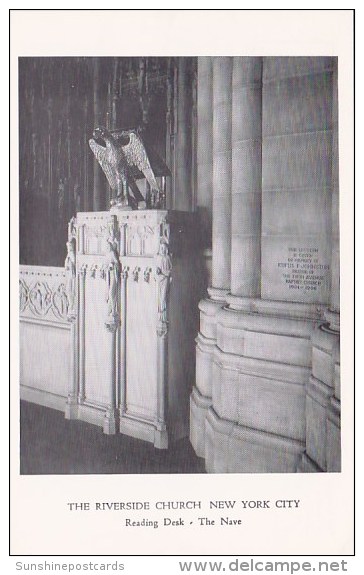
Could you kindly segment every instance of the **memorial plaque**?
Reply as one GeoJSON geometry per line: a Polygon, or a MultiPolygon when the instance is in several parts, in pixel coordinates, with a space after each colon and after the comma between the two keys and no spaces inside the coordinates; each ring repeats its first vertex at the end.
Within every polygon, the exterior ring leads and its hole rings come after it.
{"type": "Polygon", "coordinates": [[[284,301],[312,303],[327,303],[329,298],[330,282],[330,250],[327,242],[320,238],[290,238],[272,237],[263,239],[262,260],[262,298],[284,301]]]}

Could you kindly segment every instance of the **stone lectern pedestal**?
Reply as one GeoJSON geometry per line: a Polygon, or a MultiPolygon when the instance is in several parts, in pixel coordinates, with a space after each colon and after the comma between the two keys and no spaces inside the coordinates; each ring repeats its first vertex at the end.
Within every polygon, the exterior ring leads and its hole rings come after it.
{"type": "Polygon", "coordinates": [[[69,277],[68,285],[75,304],[68,315],[72,326],[73,348],[72,375],[65,417],[79,419],[102,426],[106,434],[121,433],[151,442],[158,448],[167,448],[169,442],[188,435],[189,394],[192,386],[194,363],[194,322],[190,312],[196,307],[194,259],[191,255],[194,239],[192,214],[162,210],[117,211],[80,213],[69,224],[69,245],[74,245],[75,269],[66,271],[69,277]]]}

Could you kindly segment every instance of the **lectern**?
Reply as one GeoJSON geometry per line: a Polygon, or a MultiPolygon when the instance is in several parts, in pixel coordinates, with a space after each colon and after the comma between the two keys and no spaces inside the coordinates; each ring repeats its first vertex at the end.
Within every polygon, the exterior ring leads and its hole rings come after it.
{"type": "Polygon", "coordinates": [[[198,276],[193,214],[163,210],[146,210],[124,211],[115,209],[108,212],[81,212],[69,223],[66,266],[66,281],[69,301],[68,318],[71,324],[72,349],[71,378],[65,414],[67,418],[83,420],[101,426],[106,434],[122,433],[151,442],[158,448],[167,448],[169,442],[188,435],[189,394],[191,390],[194,376],[194,338],[196,334],[196,321],[198,276]]]}

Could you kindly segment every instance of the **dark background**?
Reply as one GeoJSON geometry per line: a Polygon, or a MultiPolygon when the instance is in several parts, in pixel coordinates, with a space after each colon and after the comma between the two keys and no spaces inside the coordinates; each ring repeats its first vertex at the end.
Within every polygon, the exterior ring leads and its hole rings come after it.
{"type": "MultiPolygon", "coordinates": [[[[188,146],[183,142],[190,166],[194,165],[195,146],[193,128],[194,100],[194,87],[196,72],[196,58],[96,58],[84,57],[48,58],[19,58],[19,138],[20,264],[62,266],[66,255],[67,223],[77,211],[108,210],[110,190],[107,181],[88,144],[95,126],[102,125],[110,129],[143,126],[145,138],[165,160],[172,173],[167,189],[167,206],[173,208],[175,155],[178,150],[177,121],[177,89],[179,61],[183,60],[188,102],[181,136],[189,141],[188,146]]],[[[194,210],[192,202],[188,209],[194,210]]]]}

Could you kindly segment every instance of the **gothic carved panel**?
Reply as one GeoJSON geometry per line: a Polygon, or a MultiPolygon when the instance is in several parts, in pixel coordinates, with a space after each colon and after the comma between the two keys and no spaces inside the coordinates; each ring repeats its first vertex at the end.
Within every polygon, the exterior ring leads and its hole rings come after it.
{"type": "Polygon", "coordinates": [[[19,291],[19,300],[20,314],[21,318],[25,318],[50,321],[54,320],[66,322],[70,308],[70,302],[67,291],[67,279],[65,275],[64,269],[60,268],[45,267],[21,266],[20,270],[19,291]]]}
{"type": "Polygon", "coordinates": [[[141,225],[132,225],[128,226],[127,233],[127,254],[130,255],[146,256],[154,254],[156,241],[155,240],[155,233],[153,227],[147,224],[143,224],[141,225]]]}
{"type": "Polygon", "coordinates": [[[104,254],[105,250],[105,242],[107,238],[108,234],[108,225],[101,225],[96,227],[90,226],[85,227],[85,253],[90,254],[99,255],[104,254]]]}

